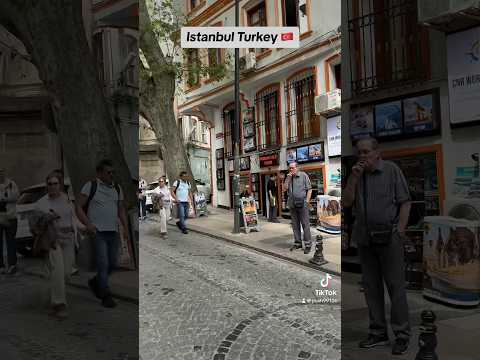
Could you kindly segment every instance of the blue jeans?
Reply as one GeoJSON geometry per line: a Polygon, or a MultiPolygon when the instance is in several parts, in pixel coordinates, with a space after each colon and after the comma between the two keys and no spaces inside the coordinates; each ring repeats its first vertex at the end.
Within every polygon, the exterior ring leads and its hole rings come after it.
{"type": "Polygon", "coordinates": [[[181,230],[186,230],[186,218],[188,217],[189,203],[187,202],[180,202],[176,205],[178,206],[178,210],[179,226],[181,230]]]}
{"type": "Polygon", "coordinates": [[[97,231],[95,241],[97,272],[97,283],[99,292],[103,298],[109,291],[108,280],[109,274],[116,268],[118,255],[120,247],[120,238],[118,233],[114,231],[97,231]]]}

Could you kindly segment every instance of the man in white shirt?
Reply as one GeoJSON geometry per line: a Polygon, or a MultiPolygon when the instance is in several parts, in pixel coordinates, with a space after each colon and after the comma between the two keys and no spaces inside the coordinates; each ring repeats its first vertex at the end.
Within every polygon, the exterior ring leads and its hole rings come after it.
{"type": "Polygon", "coordinates": [[[147,181],[142,178],[140,178],[139,185],[139,219],[141,220],[145,220],[146,216],[146,199],[147,181]]]}
{"type": "Polygon", "coordinates": [[[14,274],[16,272],[17,268],[16,242],[15,237],[17,229],[16,207],[16,203],[19,194],[17,186],[13,180],[6,178],[5,172],[4,168],[0,168],[0,274],[6,273],[10,275],[14,274]],[[8,265],[6,269],[5,268],[3,252],[3,245],[4,233],[7,246],[7,251],[8,265]]]}
{"type": "Polygon", "coordinates": [[[186,228],[186,219],[188,216],[189,206],[189,202],[192,202],[191,190],[191,186],[187,179],[188,179],[187,172],[183,171],[180,174],[180,178],[174,182],[170,190],[175,203],[177,203],[179,221],[176,224],[179,229],[185,234],[189,234],[186,228]]]}
{"type": "Polygon", "coordinates": [[[113,176],[114,172],[113,163],[109,160],[103,160],[96,166],[97,176],[96,180],[87,182],[82,189],[77,204],[77,215],[79,219],[86,227],[88,232],[95,237],[95,243],[97,270],[97,275],[93,278],[89,280],[89,286],[98,298],[102,299],[102,305],[106,307],[115,307],[116,305],[111,295],[108,284],[108,276],[115,268],[117,263],[118,253],[120,248],[119,225],[119,219],[122,226],[123,234],[124,238],[128,239],[128,229],[124,204],[124,199],[122,190],[119,185],[113,182],[113,176]]]}

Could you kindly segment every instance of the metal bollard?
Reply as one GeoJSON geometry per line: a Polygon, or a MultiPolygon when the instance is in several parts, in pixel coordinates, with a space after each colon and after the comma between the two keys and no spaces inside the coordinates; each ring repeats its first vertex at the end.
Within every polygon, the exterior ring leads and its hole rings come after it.
{"type": "Polygon", "coordinates": [[[438,356],[435,351],[437,344],[437,338],[436,336],[437,328],[435,324],[436,316],[434,312],[430,310],[424,310],[421,314],[422,322],[420,328],[420,332],[418,344],[419,344],[419,350],[414,360],[438,360],[438,356]]]}
{"type": "Polygon", "coordinates": [[[309,261],[309,263],[319,266],[320,266],[325,264],[329,262],[325,260],[323,253],[323,239],[322,235],[317,235],[316,240],[316,249],[314,255],[309,261]]]}

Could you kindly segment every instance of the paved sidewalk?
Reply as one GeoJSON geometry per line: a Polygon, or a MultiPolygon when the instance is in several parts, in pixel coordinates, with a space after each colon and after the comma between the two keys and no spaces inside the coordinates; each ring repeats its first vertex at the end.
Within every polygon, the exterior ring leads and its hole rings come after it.
{"type": "MultiPolygon", "coordinates": [[[[263,218],[259,217],[260,232],[251,231],[248,235],[243,232],[239,234],[233,234],[233,212],[229,210],[215,208],[208,206],[209,215],[196,218],[191,218],[187,220],[187,228],[191,231],[210,236],[279,258],[324,271],[337,275],[341,275],[341,243],[339,235],[333,235],[322,233],[313,227],[311,229],[313,242],[311,254],[305,255],[301,249],[293,251],[289,251],[293,243],[293,232],[291,227],[290,220],[279,218],[280,223],[270,223],[263,218]],[[312,258],[315,251],[315,239],[317,234],[322,234],[324,247],[323,254],[328,263],[320,267],[309,263],[308,260],[312,258]]],[[[155,221],[159,218],[156,214],[150,214],[149,219],[155,221]]],[[[170,225],[175,226],[176,220],[171,220],[170,225]]]]}
{"type": "MultiPolygon", "coordinates": [[[[119,269],[110,276],[110,286],[113,296],[119,299],[137,304],[139,303],[138,283],[139,275],[138,270],[135,271],[119,269]]],[[[43,260],[36,258],[22,258],[19,263],[20,271],[26,274],[44,278],[46,278],[46,273],[43,260]]],[[[95,275],[95,272],[88,272],[80,270],[77,274],[72,276],[69,285],[79,288],[87,289],[89,292],[88,284],[88,280],[95,275]]]]}
{"type": "MultiPolygon", "coordinates": [[[[480,309],[476,308],[464,309],[452,307],[429,301],[423,298],[421,291],[407,291],[412,331],[412,335],[409,349],[407,353],[401,356],[391,356],[391,346],[387,346],[364,350],[358,348],[358,342],[368,336],[368,311],[365,301],[364,294],[359,291],[358,282],[361,276],[357,274],[342,272],[342,359],[355,360],[368,360],[372,359],[385,360],[389,359],[410,360],[414,359],[418,351],[419,326],[421,321],[421,311],[426,310],[433,310],[437,317],[437,338],[438,342],[437,353],[439,359],[472,360],[479,359],[478,352],[478,340],[480,336],[480,309]]],[[[390,323],[389,317],[390,305],[386,306],[387,322],[390,323]]],[[[390,341],[394,339],[393,335],[390,330],[390,341]]]]}

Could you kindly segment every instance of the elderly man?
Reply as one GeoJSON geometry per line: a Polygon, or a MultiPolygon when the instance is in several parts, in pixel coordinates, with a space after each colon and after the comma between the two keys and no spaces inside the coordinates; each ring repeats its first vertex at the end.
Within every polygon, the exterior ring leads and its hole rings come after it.
{"type": "Polygon", "coordinates": [[[392,329],[396,339],[392,351],[393,356],[405,353],[408,348],[410,333],[409,314],[405,287],[404,256],[403,239],[408,220],[410,208],[410,197],[407,183],[399,167],[392,162],[382,160],[379,153],[377,140],[370,138],[366,138],[358,141],[356,145],[359,161],[353,166],[351,175],[343,192],[343,205],[347,207],[353,206],[355,217],[352,239],[357,242],[360,259],[362,267],[364,289],[370,317],[369,335],[367,339],[359,343],[360,348],[370,348],[375,346],[388,344],[387,326],[385,317],[384,286],[385,281],[391,301],[391,317],[392,329]]]}
{"type": "Polygon", "coordinates": [[[290,213],[294,235],[294,244],[291,250],[302,249],[301,228],[303,229],[304,237],[304,253],[306,254],[310,253],[312,245],[310,227],[309,210],[311,207],[310,201],[312,193],[312,188],[311,183],[307,174],[297,169],[297,164],[293,162],[289,164],[289,172],[283,184],[283,191],[287,191],[288,195],[288,205],[290,213]]]}

